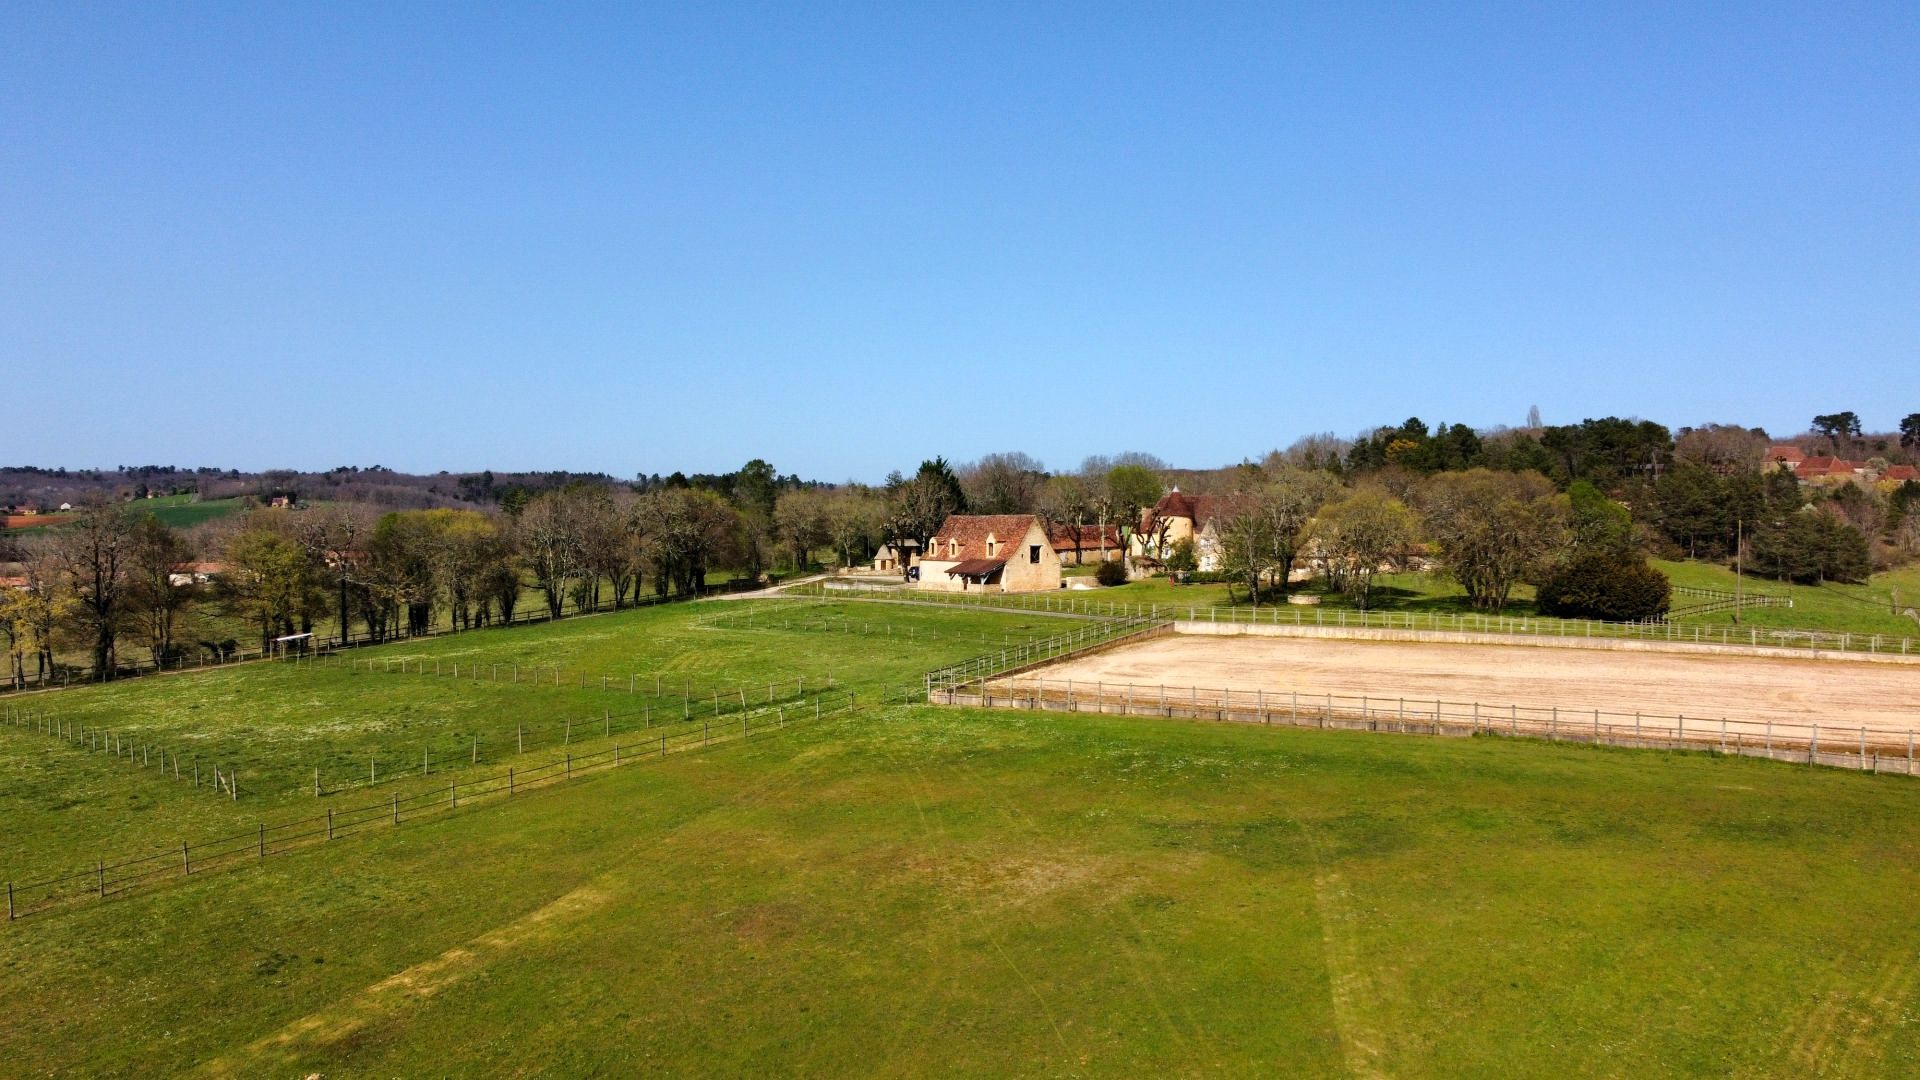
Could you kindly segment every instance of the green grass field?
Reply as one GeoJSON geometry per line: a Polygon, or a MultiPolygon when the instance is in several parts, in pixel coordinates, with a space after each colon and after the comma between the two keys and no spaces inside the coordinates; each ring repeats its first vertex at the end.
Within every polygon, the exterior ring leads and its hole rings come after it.
{"type": "MultiPolygon", "coordinates": [[[[1743,585],[1751,593],[1792,597],[1793,607],[1747,607],[1741,613],[1741,625],[1920,637],[1920,623],[1892,611],[1893,593],[1897,590],[1902,607],[1920,607],[1920,567],[1909,567],[1875,575],[1865,584],[1796,585],[1747,576],[1743,585]]],[[[1379,574],[1368,602],[1370,610],[1468,614],[1473,611],[1459,585],[1442,573],[1379,574]]],[[[1099,591],[1068,591],[1071,596],[1138,603],[1201,607],[1230,604],[1228,586],[1216,584],[1174,585],[1162,576],[1099,591]]],[[[1717,563],[1653,560],[1675,585],[1734,591],[1735,573],[1717,563]]],[[[1359,606],[1353,598],[1329,592],[1317,581],[1297,584],[1294,591],[1312,595],[1326,608],[1353,610],[1359,606]]],[[[1534,615],[1533,586],[1517,585],[1503,614],[1534,615]]],[[[1733,622],[1732,611],[1686,618],[1687,624],[1719,625],[1733,622]]],[[[1676,595],[1675,608],[1705,601],[1676,595]]],[[[1245,605],[1244,589],[1236,598],[1245,605]]]]}
{"type": "MultiPolygon", "coordinates": [[[[169,495],[135,501],[129,504],[135,512],[154,516],[173,528],[184,529],[223,517],[239,511],[245,507],[245,500],[237,498],[202,501],[192,495],[169,495]]],[[[64,518],[53,518],[50,524],[29,523],[20,525],[13,532],[34,532],[58,526],[64,518]]]]}
{"type": "Polygon", "coordinates": [[[198,500],[194,496],[178,495],[137,501],[133,505],[136,510],[150,513],[174,529],[185,529],[235,513],[244,508],[245,499],[198,500]]]}
{"type": "Polygon", "coordinates": [[[9,1075],[901,1075],[1882,1076],[1908,1072],[1919,1049],[1911,899],[1920,888],[1920,789],[1911,780],[1695,754],[1604,750],[1495,738],[1444,740],[1085,715],[991,712],[881,703],[885,688],[986,645],[1070,629],[1072,619],[884,604],[714,601],[365,650],[377,670],[257,665],[43,695],[34,704],[71,721],[247,759],[270,783],[236,800],[18,728],[0,727],[0,875],[9,878],[234,831],[362,798],[356,789],[317,799],[298,782],[315,755],[414,750],[425,741],[596,712],[631,697],[592,678],[659,671],[707,684],[825,676],[866,696],[861,709],[745,742],[658,759],[169,882],[105,902],[80,902],[0,927],[8,1013],[0,1044],[9,1075]],[[561,668],[560,687],[452,678],[453,662],[561,668]],[[443,675],[385,673],[388,659],[441,664],[443,675]]]}

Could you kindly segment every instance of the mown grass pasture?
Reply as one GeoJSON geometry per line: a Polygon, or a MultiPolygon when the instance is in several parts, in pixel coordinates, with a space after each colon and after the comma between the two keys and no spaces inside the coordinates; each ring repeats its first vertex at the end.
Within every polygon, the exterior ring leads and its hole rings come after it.
{"type": "MultiPolygon", "coordinates": [[[[0,929],[10,1011],[0,1050],[15,1075],[820,1074],[926,1075],[1879,1076],[1901,1072],[1919,1049],[1910,900],[1920,886],[1920,791],[1911,780],[1701,755],[1605,750],[1502,738],[1432,739],[1076,714],[994,712],[880,703],[881,688],[981,646],[980,636],[1052,633],[1069,619],[892,604],[716,601],[367,650],[359,659],[544,665],[611,674],[655,666],[717,681],[819,673],[875,694],[859,711],[766,738],[625,768],[29,918],[0,929]]],[[[41,707],[95,723],[164,725],[173,740],[262,732],[286,762],[533,711],[589,710],[618,692],[310,667],[255,665],[42,696],[41,707]]],[[[236,828],[313,801],[296,786],[230,801],[20,729],[0,728],[6,821],[0,869],[92,861],[101,849],[236,828]]]]}

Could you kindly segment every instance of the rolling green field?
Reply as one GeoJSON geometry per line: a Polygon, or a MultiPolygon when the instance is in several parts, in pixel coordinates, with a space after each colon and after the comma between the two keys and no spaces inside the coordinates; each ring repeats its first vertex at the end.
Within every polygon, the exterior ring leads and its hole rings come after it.
{"type": "Polygon", "coordinates": [[[235,513],[244,508],[246,500],[237,498],[212,500],[201,500],[189,495],[176,495],[138,501],[133,504],[134,509],[150,513],[174,529],[185,529],[235,513]]]}
{"type": "MultiPolygon", "coordinates": [[[[235,513],[244,508],[246,500],[238,498],[210,500],[201,500],[192,495],[171,495],[138,500],[129,504],[137,513],[150,514],[173,528],[185,529],[235,513]]],[[[48,524],[33,523],[17,526],[13,532],[33,532],[55,527],[64,521],[65,517],[51,516],[48,524]]]]}
{"type": "MultiPolygon", "coordinates": [[[[612,680],[655,673],[702,685],[825,678],[862,696],[861,707],[744,742],[673,755],[162,883],[107,902],[79,902],[0,927],[8,1012],[0,1047],[9,1075],[840,1075],[1885,1076],[1907,1071],[1920,1048],[1911,899],[1920,888],[1920,787],[1906,779],[1694,754],[1604,750],[1499,738],[1445,740],[1101,716],[956,710],[887,702],[887,688],[994,644],[1071,629],[1073,619],[887,604],[712,601],[363,651],[353,666],[256,665],[42,695],[33,704],[70,722],[245,761],[240,800],[19,728],[0,727],[0,876],[11,878],[232,831],[367,797],[358,787],[317,798],[299,782],[317,756],[417,755],[420,743],[482,735],[486,768],[547,757],[550,744],[516,757],[502,742],[513,724],[598,715],[651,697],[612,680]],[[498,664],[562,671],[561,685],[470,679],[498,664]]],[[[392,780],[395,790],[442,782],[438,774],[392,780]]]]}

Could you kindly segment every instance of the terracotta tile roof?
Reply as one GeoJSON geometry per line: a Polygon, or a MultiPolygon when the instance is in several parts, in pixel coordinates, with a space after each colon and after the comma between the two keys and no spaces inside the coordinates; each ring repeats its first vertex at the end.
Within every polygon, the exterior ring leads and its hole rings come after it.
{"type": "Polygon", "coordinates": [[[1920,469],[1914,465],[1890,465],[1882,475],[1883,480],[1897,481],[1920,480],[1920,469]]]}
{"type": "Polygon", "coordinates": [[[1211,519],[1232,514],[1237,501],[1235,496],[1189,495],[1175,489],[1164,496],[1149,510],[1142,514],[1142,527],[1150,530],[1156,520],[1167,518],[1185,518],[1193,522],[1196,533],[1211,519]]]}
{"type": "Polygon", "coordinates": [[[0,588],[5,588],[24,589],[28,587],[28,579],[23,576],[0,576],[0,588]]]}
{"type": "Polygon", "coordinates": [[[1805,458],[1794,469],[1796,475],[1805,478],[1825,476],[1850,476],[1866,468],[1865,464],[1835,457],[1822,457],[1805,458]]]}
{"type": "Polygon", "coordinates": [[[1009,546],[1020,543],[1037,520],[1033,514],[1020,515],[950,515],[930,543],[926,559],[933,561],[961,561],[973,559],[1006,558],[1009,546]],[[990,555],[985,547],[990,535],[1000,546],[990,555]],[[949,546],[956,541],[960,544],[957,553],[949,546]]]}
{"type": "Polygon", "coordinates": [[[1115,526],[1073,525],[1061,525],[1049,531],[1048,540],[1057,552],[1074,550],[1076,534],[1079,540],[1079,547],[1083,550],[1095,550],[1101,547],[1116,548],[1120,546],[1119,530],[1115,526]]]}
{"type": "Polygon", "coordinates": [[[1780,462],[1797,463],[1805,458],[1804,453],[1797,447],[1785,445],[1770,446],[1766,453],[1766,461],[1771,462],[1780,462]]]}

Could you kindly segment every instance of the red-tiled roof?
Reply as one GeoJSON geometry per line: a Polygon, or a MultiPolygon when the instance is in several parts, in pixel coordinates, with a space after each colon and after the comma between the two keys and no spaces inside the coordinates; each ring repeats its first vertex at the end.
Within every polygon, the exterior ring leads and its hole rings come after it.
{"type": "Polygon", "coordinates": [[[1823,456],[1804,459],[1795,468],[1796,475],[1805,478],[1825,476],[1850,476],[1866,468],[1865,463],[1832,457],[1823,456]]]}
{"type": "Polygon", "coordinates": [[[1805,455],[1798,447],[1784,445],[1777,445],[1769,448],[1766,454],[1766,460],[1770,462],[1784,462],[1796,463],[1804,459],[1805,455]]]}
{"type": "Polygon", "coordinates": [[[1920,468],[1910,465],[1890,465],[1882,475],[1882,479],[1902,482],[1910,480],[1920,480],[1920,468]]]}
{"type": "Polygon", "coordinates": [[[1150,530],[1157,519],[1186,518],[1193,522],[1196,531],[1202,529],[1207,521],[1233,513],[1235,496],[1191,495],[1180,492],[1176,489],[1161,498],[1154,507],[1142,514],[1142,527],[1150,530]]]}
{"type": "Polygon", "coordinates": [[[1060,525],[1050,530],[1048,536],[1049,541],[1056,551],[1069,551],[1075,548],[1076,533],[1081,550],[1093,550],[1101,547],[1116,548],[1120,546],[1119,530],[1115,526],[1073,525],[1060,525]]]}
{"type": "Polygon", "coordinates": [[[1005,558],[1006,547],[998,547],[990,556],[985,545],[990,535],[1001,545],[1019,544],[1036,522],[1035,515],[950,515],[933,538],[926,559],[934,561],[961,561],[973,559],[1005,558]],[[958,553],[951,551],[950,544],[959,541],[958,553]]]}

